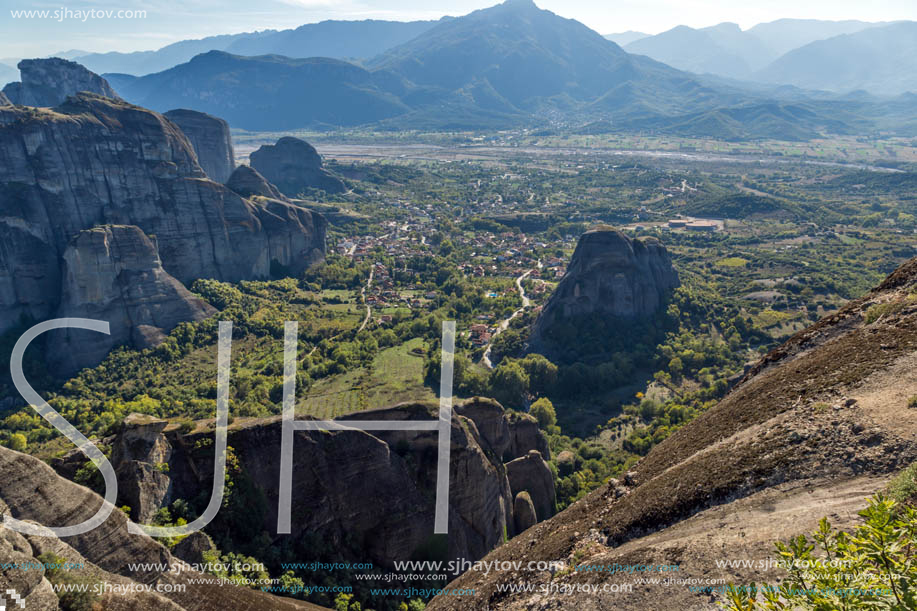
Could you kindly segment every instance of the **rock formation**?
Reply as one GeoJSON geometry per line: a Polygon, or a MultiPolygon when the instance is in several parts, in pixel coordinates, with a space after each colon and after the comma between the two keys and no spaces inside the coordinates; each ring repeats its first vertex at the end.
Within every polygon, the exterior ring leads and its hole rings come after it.
{"type": "Polygon", "coordinates": [[[103,226],[79,232],[64,252],[61,303],[56,318],[88,318],[110,322],[111,334],[107,336],[84,330],[72,329],[57,331],[51,334],[52,342],[48,358],[57,370],[67,374],[73,373],[83,366],[99,363],[114,346],[128,345],[141,349],[157,346],[173,328],[183,321],[197,321],[216,313],[215,309],[189,292],[181,283],[164,271],[155,244],[136,226],[103,226]]]}
{"type": "Polygon", "coordinates": [[[283,137],[274,145],[264,145],[250,155],[250,165],[288,196],[293,197],[311,189],[323,190],[329,193],[339,193],[345,191],[346,187],[340,179],[324,169],[322,160],[315,148],[305,141],[292,137],[283,137]]]}
{"type": "Polygon", "coordinates": [[[155,112],[92,94],[80,93],[53,110],[9,106],[0,108],[0,332],[7,330],[25,315],[40,320],[51,317],[63,300],[61,263],[71,242],[80,232],[101,225],[133,225],[155,238],[163,270],[183,284],[202,277],[233,281],[269,276],[275,262],[295,274],[324,257],[326,221],[319,215],[277,199],[246,200],[221,184],[207,180],[187,139],[175,124],[155,112]]]}
{"type": "Polygon", "coordinates": [[[0,106],[11,105],[12,103],[6,95],[1,91],[0,92],[0,106]]]}
{"type": "MultiPolygon", "coordinates": [[[[428,545],[432,537],[437,469],[438,433],[434,431],[300,431],[295,434],[293,462],[292,537],[319,530],[330,546],[343,546],[349,541],[358,541],[361,549],[349,551],[368,557],[381,566],[390,567],[395,560],[410,558],[428,545]]],[[[472,420],[455,411],[451,435],[448,558],[478,559],[502,542],[505,533],[515,534],[514,500],[504,464],[472,420]]],[[[161,420],[132,416],[112,443],[112,463],[119,477],[140,475],[140,484],[121,487],[118,503],[130,505],[134,514],[152,515],[161,506],[178,498],[195,499],[212,485],[212,452],[200,450],[214,436],[212,431],[183,434],[176,430],[163,431],[161,420]],[[168,462],[168,475],[161,473],[155,467],[168,462]],[[152,470],[164,477],[155,480],[152,470]]],[[[281,434],[281,423],[277,418],[231,428],[228,442],[238,460],[241,474],[233,476],[239,487],[247,490],[261,509],[251,528],[276,533],[281,434]]],[[[339,418],[342,423],[357,421],[435,420],[438,407],[419,404],[407,404],[388,409],[370,411],[339,418]]],[[[527,485],[540,500],[545,500],[542,487],[527,485]]],[[[65,460],[82,464],[82,455],[74,454],[65,460]]],[[[54,464],[60,472],[73,472],[67,464],[54,464]]]]}
{"type": "Polygon", "coordinates": [[[595,313],[626,319],[643,318],[653,315],[661,306],[668,292],[679,285],[679,280],[664,246],[655,238],[630,238],[619,231],[611,229],[595,229],[587,232],[580,238],[567,271],[536,322],[532,338],[534,344],[543,341],[551,326],[561,320],[595,313]]]}
{"type": "Polygon", "coordinates": [[[255,169],[247,165],[240,165],[234,171],[226,183],[226,186],[238,194],[243,197],[247,197],[258,196],[284,200],[286,198],[274,185],[269,182],[255,169]]]}
{"type": "Polygon", "coordinates": [[[529,493],[525,491],[521,491],[516,496],[514,500],[514,522],[517,535],[523,532],[538,522],[536,511],[533,502],[529,493]]]}
{"type": "Polygon", "coordinates": [[[483,438],[491,447],[497,456],[505,462],[524,456],[532,449],[538,450],[545,459],[550,459],[550,451],[545,438],[540,430],[536,419],[529,415],[516,412],[506,412],[499,403],[491,399],[477,397],[455,407],[457,413],[472,420],[483,438]]]}
{"type": "Polygon", "coordinates": [[[59,58],[21,60],[17,66],[21,75],[21,82],[11,83],[4,87],[3,92],[15,104],[40,107],[51,107],[59,105],[68,97],[80,92],[90,92],[112,99],[121,100],[106,80],[77,63],[59,58]]]}
{"type": "Polygon", "coordinates": [[[164,113],[167,118],[177,124],[190,141],[196,154],[200,165],[208,177],[215,182],[226,183],[229,179],[235,167],[234,152],[229,127],[225,120],[201,112],[184,109],[177,109],[164,113]]]}
{"type": "Polygon", "coordinates": [[[530,495],[538,521],[543,521],[554,515],[556,504],[554,478],[549,466],[537,450],[532,449],[526,455],[506,463],[506,471],[512,493],[515,496],[524,491],[530,495]]]}
{"type": "MultiPolygon", "coordinates": [[[[119,611],[217,611],[223,609],[270,609],[278,611],[320,611],[319,607],[287,598],[275,597],[263,592],[209,580],[189,567],[179,573],[163,569],[178,562],[167,549],[149,537],[128,534],[126,515],[114,508],[108,519],[97,528],[84,534],[63,539],[18,535],[0,525],[0,557],[5,562],[36,562],[37,556],[45,552],[53,552],[68,562],[80,565],[67,575],[88,582],[103,582],[130,592],[104,593],[97,607],[119,611]],[[138,584],[182,585],[181,588],[163,587],[164,594],[142,590],[138,584]]],[[[0,447],[0,514],[45,526],[57,526],[81,523],[94,515],[104,501],[95,493],[61,477],[39,459],[0,447]]],[[[57,602],[43,569],[29,570],[0,571],[0,590],[5,594],[8,585],[27,595],[27,609],[57,609],[57,602]]]]}

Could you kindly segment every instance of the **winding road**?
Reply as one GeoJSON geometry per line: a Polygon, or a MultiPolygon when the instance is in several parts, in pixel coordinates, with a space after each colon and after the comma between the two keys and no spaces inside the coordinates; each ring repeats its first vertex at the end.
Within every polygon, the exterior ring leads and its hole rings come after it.
{"type": "Polygon", "coordinates": [[[509,317],[502,321],[493,335],[489,344],[482,358],[482,363],[489,369],[493,369],[493,365],[491,359],[492,348],[494,339],[501,333],[507,329],[512,320],[521,314],[525,308],[531,306],[531,301],[526,295],[524,288],[522,284],[523,280],[531,274],[533,270],[529,270],[515,279],[515,284],[522,300],[522,306],[518,309],[509,317]]]}

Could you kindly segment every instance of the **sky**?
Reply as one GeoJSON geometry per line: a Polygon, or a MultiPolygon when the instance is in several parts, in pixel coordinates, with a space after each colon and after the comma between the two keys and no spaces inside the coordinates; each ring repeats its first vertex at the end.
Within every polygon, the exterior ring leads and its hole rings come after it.
{"type": "MultiPolygon", "coordinates": [[[[73,49],[94,52],[150,50],[183,39],[267,29],[284,29],[327,19],[382,19],[399,20],[436,19],[445,15],[457,16],[495,4],[497,0],[84,0],[0,0],[0,59],[45,56],[73,49]],[[145,11],[145,16],[137,18],[86,17],[82,11],[145,11]],[[47,18],[13,16],[20,11],[51,11],[47,18]],[[55,17],[55,10],[64,18],[55,17]]],[[[733,0],[535,0],[539,6],[565,17],[576,19],[603,34],[633,30],[656,33],[681,25],[702,27],[726,21],[737,22],[744,30],[758,23],[787,17],[835,20],[852,19],[869,21],[917,20],[917,0],[747,0],[740,2],[733,0]]]]}

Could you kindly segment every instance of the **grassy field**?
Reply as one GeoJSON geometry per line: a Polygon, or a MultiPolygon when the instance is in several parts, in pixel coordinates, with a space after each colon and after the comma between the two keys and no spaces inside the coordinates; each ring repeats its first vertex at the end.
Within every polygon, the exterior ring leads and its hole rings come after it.
{"type": "Polygon", "coordinates": [[[423,357],[412,353],[414,349],[423,348],[423,340],[418,338],[409,341],[401,345],[383,350],[376,357],[371,368],[361,368],[319,381],[299,404],[297,410],[300,415],[311,415],[325,420],[354,412],[387,407],[401,402],[422,400],[435,401],[437,396],[431,389],[423,385],[423,357]]]}

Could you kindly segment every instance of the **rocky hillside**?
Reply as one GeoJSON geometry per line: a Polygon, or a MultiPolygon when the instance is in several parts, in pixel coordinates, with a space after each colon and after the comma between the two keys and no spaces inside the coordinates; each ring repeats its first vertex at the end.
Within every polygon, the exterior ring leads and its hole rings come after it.
{"type": "MultiPolygon", "coordinates": [[[[640,575],[574,571],[572,565],[678,564],[680,579],[723,579],[719,583],[775,583],[786,574],[776,567],[720,568],[716,562],[773,559],[773,541],[814,531],[820,518],[827,515],[837,527],[846,528],[855,523],[868,495],[882,488],[892,474],[917,460],[917,410],[908,407],[909,398],[917,395],[917,264],[914,258],[871,292],[801,332],[763,358],[721,402],[656,446],[621,482],[614,481],[494,551],[486,560],[558,560],[571,567],[556,574],[531,572],[466,573],[451,586],[473,588],[482,609],[554,609],[572,603],[579,609],[710,609],[716,595],[692,592],[686,585],[658,587],[636,584],[630,593],[595,592],[548,598],[537,591],[513,594],[499,591],[501,584],[527,583],[565,587],[595,584],[632,584],[640,575]]],[[[458,597],[435,598],[429,610],[468,608],[458,597]]]]}
{"type": "Polygon", "coordinates": [[[340,179],[324,169],[322,160],[315,148],[305,141],[292,137],[283,137],[274,145],[264,145],[250,155],[251,166],[288,196],[296,197],[301,193],[311,190],[321,190],[331,193],[339,193],[345,191],[346,187],[340,179]]]}
{"type": "MultiPolygon", "coordinates": [[[[0,570],[0,591],[15,590],[23,597],[27,609],[55,610],[60,606],[38,557],[50,552],[75,568],[62,570],[69,583],[110,584],[113,590],[101,596],[94,607],[122,611],[209,611],[274,609],[278,611],[319,610],[316,606],[208,579],[187,565],[180,571],[142,570],[133,563],[176,565],[181,563],[167,549],[148,537],[128,534],[126,516],[116,508],[100,527],[83,535],[62,539],[18,534],[0,525],[0,557],[5,562],[27,563],[28,569],[13,568],[0,570]],[[140,584],[154,588],[151,592],[140,591],[140,584]],[[158,593],[155,589],[160,584],[163,590],[183,590],[158,593]]],[[[45,526],[59,526],[79,523],[94,515],[104,501],[98,495],[59,476],[43,462],[35,458],[0,447],[0,513],[45,526]]]]}
{"type": "MultiPolygon", "coordinates": [[[[153,235],[163,271],[182,284],[204,277],[232,281],[269,276],[275,264],[296,274],[324,256],[326,222],[320,215],[278,199],[247,200],[228,188],[207,178],[189,141],[176,124],[157,113],[119,101],[82,92],[52,110],[18,106],[0,108],[0,333],[18,322],[23,315],[39,321],[55,315],[65,302],[66,275],[75,268],[64,268],[67,251],[80,232],[102,225],[136,226],[144,234],[153,235]]],[[[155,321],[175,318],[150,312],[152,302],[144,304],[146,315],[134,325],[160,326],[155,321]]],[[[104,303],[114,295],[94,295],[95,302],[104,303]]]]}
{"type": "Polygon", "coordinates": [[[121,100],[104,78],[88,70],[78,63],[58,58],[48,59],[29,59],[20,61],[18,66],[21,76],[21,82],[10,83],[4,87],[3,92],[15,104],[40,107],[51,107],[59,105],[68,97],[80,92],[90,92],[113,99],[121,100]]]}
{"type": "Polygon", "coordinates": [[[550,344],[552,327],[560,322],[595,314],[625,319],[647,318],[657,312],[670,291],[679,285],[678,275],[673,268],[666,248],[655,238],[630,238],[619,231],[610,228],[590,230],[581,236],[565,275],[559,284],[536,322],[532,337],[533,345],[550,344]]]}
{"type": "MultiPolygon", "coordinates": [[[[293,469],[292,540],[297,540],[309,533],[322,532],[322,540],[345,558],[349,551],[390,569],[394,561],[412,558],[430,542],[433,533],[438,437],[437,431],[300,431],[295,434],[293,469]],[[347,549],[356,540],[361,548],[347,549]]],[[[448,558],[479,559],[515,532],[514,500],[518,495],[532,500],[535,521],[553,516],[555,506],[553,476],[544,458],[549,458],[547,445],[533,417],[510,417],[498,403],[485,399],[473,399],[456,406],[452,429],[448,558]]],[[[206,450],[214,431],[203,429],[184,435],[166,422],[144,417],[128,418],[117,436],[107,441],[119,481],[119,505],[129,505],[133,519],[144,522],[177,499],[195,500],[212,485],[213,453],[206,450]]],[[[252,536],[267,532],[272,545],[279,548],[290,543],[290,537],[276,535],[277,508],[282,424],[278,418],[240,422],[230,427],[228,443],[238,460],[239,474],[233,476],[237,487],[247,491],[244,499],[233,503],[260,508],[257,514],[244,516],[252,536]]],[[[357,421],[435,420],[438,406],[410,404],[338,418],[340,422],[357,421]]],[[[54,464],[60,473],[70,475],[85,459],[76,451],[54,464]]],[[[229,509],[213,525],[216,538],[232,519],[229,509]]],[[[245,538],[234,530],[233,538],[245,538]]]]}

